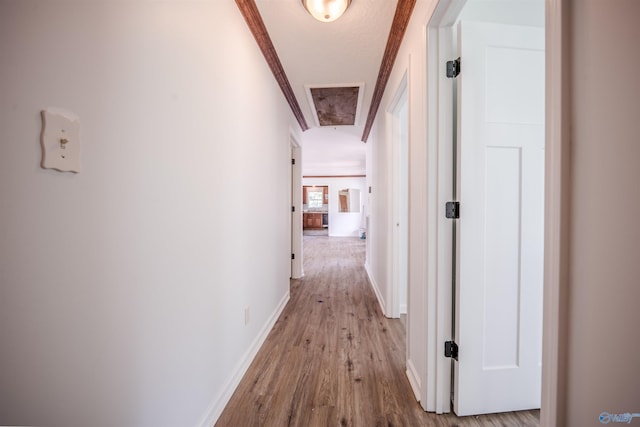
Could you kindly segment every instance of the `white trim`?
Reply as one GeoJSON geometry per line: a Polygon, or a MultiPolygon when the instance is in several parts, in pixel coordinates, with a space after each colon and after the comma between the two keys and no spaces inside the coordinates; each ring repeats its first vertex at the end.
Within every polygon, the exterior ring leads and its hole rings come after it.
{"type": "Polygon", "coordinates": [[[291,278],[298,279],[304,277],[303,262],[303,241],[302,218],[303,205],[302,194],[302,148],[294,136],[293,132],[290,132],[291,158],[295,160],[295,164],[291,166],[291,206],[295,206],[295,210],[291,216],[291,253],[296,256],[291,261],[291,278]]]}
{"type": "Polygon", "coordinates": [[[373,290],[375,294],[382,312],[385,317],[391,317],[387,313],[385,305],[384,300],[381,296],[381,294],[377,284],[371,273],[369,265],[365,262],[365,270],[367,274],[368,279],[373,290]]]}
{"type": "Polygon", "coordinates": [[[450,396],[451,360],[444,357],[443,343],[451,338],[451,319],[452,315],[451,298],[452,269],[451,264],[452,234],[451,223],[445,217],[442,205],[452,197],[452,148],[451,143],[453,136],[453,93],[451,80],[446,78],[442,64],[451,59],[457,54],[453,41],[453,25],[456,21],[467,0],[440,0],[427,27],[427,98],[428,137],[427,144],[428,191],[427,195],[428,211],[427,215],[429,239],[427,256],[428,270],[426,308],[427,316],[427,379],[421,404],[425,410],[441,414],[450,412],[450,396]]]}
{"type": "MultiPolygon", "coordinates": [[[[440,144],[438,148],[438,169],[440,174],[437,181],[438,189],[438,234],[439,238],[437,245],[438,257],[437,290],[436,304],[444,309],[437,311],[437,324],[438,348],[436,364],[439,369],[436,388],[436,413],[447,413],[451,411],[451,373],[452,367],[451,360],[443,356],[443,343],[451,339],[452,321],[452,265],[453,234],[450,220],[446,218],[441,208],[447,201],[452,199],[453,173],[452,161],[453,157],[454,121],[453,114],[454,96],[452,81],[441,71],[438,76],[438,97],[439,108],[443,113],[445,118],[440,117],[440,126],[438,130],[440,144]]],[[[438,64],[442,65],[447,60],[457,57],[457,50],[455,40],[456,29],[451,26],[439,29],[439,60],[438,64]]],[[[458,2],[459,6],[458,14],[463,5],[458,2]]]]}
{"type": "Polygon", "coordinates": [[[406,375],[408,379],[416,399],[419,403],[421,400],[421,384],[420,377],[416,368],[411,360],[406,360],[406,375]]]}
{"type": "Polygon", "coordinates": [[[429,23],[429,28],[440,28],[449,27],[455,24],[457,20],[468,0],[440,0],[438,5],[435,10],[429,23]]]}
{"type": "Polygon", "coordinates": [[[257,354],[288,302],[290,297],[289,291],[287,291],[270,317],[258,334],[245,353],[240,359],[234,368],[227,382],[219,394],[215,396],[198,425],[202,427],[209,427],[214,425],[222,413],[247,370],[257,354]]]}
{"type": "Polygon", "coordinates": [[[545,161],[546,165],[545,182],[545,231],[543,328],[542,381],[542,396],[540,420],[540,426],[565,425],[565,406],[566,396],[565,377],[567,369],[565,344],[567,337],[567,315],[569,308],[566,290],[562,285],[566,282],[569,269],[569,228],[566,222],[569,217],[570,201],[568,195],[570,191],[570,89],[568,55],[569,28],[568,0],[546,0],[546,140],[545,161]]]}
{"type": "Polygon", "coordinates": [[[405,101],[408,103],[408,87],[410,63],[410,57],[408,63],[408,68],[404,70],[402,79],[397,86],[392,99],[387,110],[388,113],[395,113],[401,107],[401,103],[405,101]]]}

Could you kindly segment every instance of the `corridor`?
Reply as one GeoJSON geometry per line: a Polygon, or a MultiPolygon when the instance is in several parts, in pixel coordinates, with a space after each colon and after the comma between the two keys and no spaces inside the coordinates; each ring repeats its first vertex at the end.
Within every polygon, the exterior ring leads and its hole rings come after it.
{"type": "Polygon", "coordinates": [[[405,375],[405,331],[401,320],[384,318],[368,281],[364,268],[365,242],[357,238],[306,236],[304,240],[304,279],[291,281],[291,297],[289,302],[215,426],[460,426],[538,426],[539,411],[460,418],[450,415],[437,415],[424,412],[416,401],[405,375]]]}

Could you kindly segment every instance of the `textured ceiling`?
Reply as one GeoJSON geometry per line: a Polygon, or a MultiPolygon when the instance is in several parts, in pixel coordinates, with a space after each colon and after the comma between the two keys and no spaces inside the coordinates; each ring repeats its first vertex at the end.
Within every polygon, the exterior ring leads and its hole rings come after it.
{"type": "Polygon", "coordinates": [[[358,85],[364,83],[363,101],[361,108],[365,113],[359,115],[359,121],[354,124],[362,127],[368,111],[389,32],[398,0],[353,0],[347,12],[339,19],[330,23],[319,22],[309,15],[303,7],[300,0],[256,0],[257,6],[306,120],[310,127],[314,125],[312,109],[305,91],[305,87],[358,85]]]}
{"type": "Polygon", "coordinates": [[[353,0],[347,12],[339,19],[330,23],[318,22],[308,14],[299,0],[254,0],[257,6],[305,119],[311,129],[302,134],[303,175],[341,175],[365,173],[365,144],[360,142],[397,4],[397,0],[353,0]],[[312,99],[308,91],[310,87],[325,87],[329,86],[348,86],[359,87],[360,106],[355,116],[354,125],[320,126],[315,114],[312,99]]]}
{"type": "Polygon", "coordinates": [[[354,87],[349,86],[345,87],[331,87],[309,88],[320,127],[321,126],[355,125],[356,113],[358,99],[359,87],[354,87]]]}

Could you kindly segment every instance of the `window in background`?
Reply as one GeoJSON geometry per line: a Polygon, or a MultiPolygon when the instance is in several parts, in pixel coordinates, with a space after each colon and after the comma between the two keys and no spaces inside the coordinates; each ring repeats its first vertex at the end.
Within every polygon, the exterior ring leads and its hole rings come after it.
{"type": "Polygon", "coordinates": [[[309,189],[307,193],[308,204],[308,208],[322,208],[323,206],[323,193],[322,189],[318,190],[313,190],[309,189]]]}

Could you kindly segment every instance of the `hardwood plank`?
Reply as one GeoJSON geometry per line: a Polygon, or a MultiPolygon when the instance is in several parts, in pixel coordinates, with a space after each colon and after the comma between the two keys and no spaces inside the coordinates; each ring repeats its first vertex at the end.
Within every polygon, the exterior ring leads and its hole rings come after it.
{"type": "Polygon", "coordinates": [[[216,424],[221,427],[232,426],[404,426],[467,427],[504,426],[534,427],[539,425],[539,411],[533,411],[465,417],[457,417],[451,414],[439,415],[424,412],[415,399],[405,374],[405,327],[400,319],[387,319],[382,314],[364,271],[364,241],[357,238],[342,238],[307,235],[304,239],[305,278],[291,281],[291,298],[224,411],[216,424]]]}

